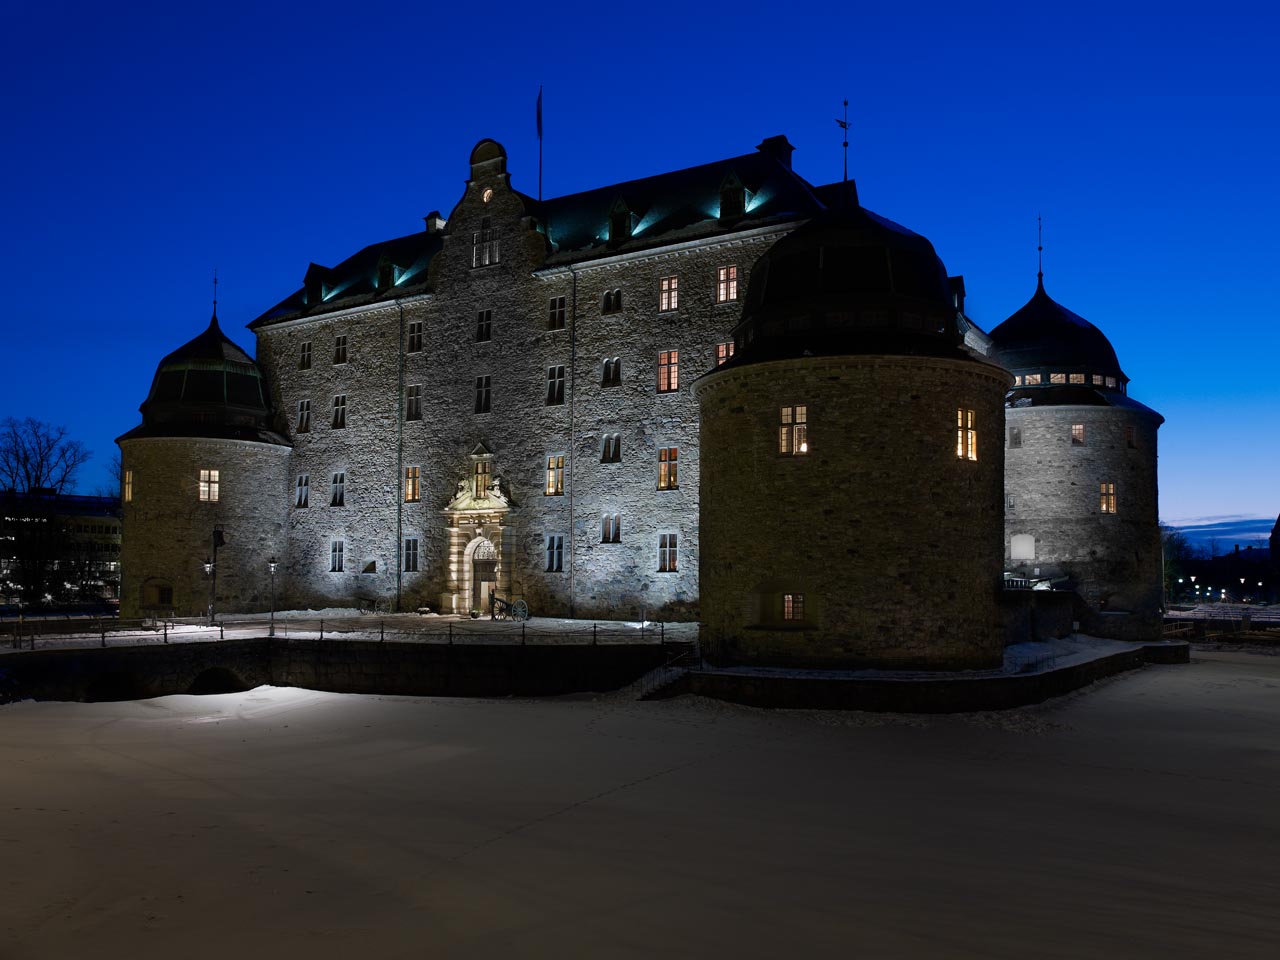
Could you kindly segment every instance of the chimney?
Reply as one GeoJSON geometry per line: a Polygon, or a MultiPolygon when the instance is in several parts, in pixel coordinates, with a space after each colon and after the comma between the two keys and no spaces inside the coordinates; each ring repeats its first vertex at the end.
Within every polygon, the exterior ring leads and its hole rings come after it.
{"type": "Polygon", "coordinates": [[[446,221],[441,215],[438,210],[434,210],[423,218],[425,224],[426,232],[430,234],[436,234],[442,232],[446,225],[446,221]]]}
{"type": "Polygon", "coordinates": [[[777,135],[765,139],[755,148],[759,151],[774,158],[789,170],[792,169],[792,154],[795,148],[790,144],[785,135],[777,135]]]}

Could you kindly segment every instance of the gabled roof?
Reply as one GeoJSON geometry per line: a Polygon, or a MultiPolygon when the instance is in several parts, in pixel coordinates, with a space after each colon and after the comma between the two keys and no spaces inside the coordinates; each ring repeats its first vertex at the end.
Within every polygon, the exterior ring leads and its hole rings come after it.
{"type": "Polygon", "coordinates": [[[248,329],[257,329],[278,320],[308,311],[319,312],[423,292],[427,289],[427,265],[442,246],[441,235],[424,231],[369,245],[330,269],[311,263],[304,277],[304,285],[250,323],[248,329]],[[391,287],[378,287],[379,264],[390,262],[398,268],[397,278],[391,287]]]}
{"type": "MultiPolygon", "coordinates": [[[[790,169],[791,146],[784,137],[770,137],[755,152],[679,170],[541,201],[515,191],[548,240],[551,266],[779,223],[806,219],[826,209],[817,189],[790,169]],[[720,220],[721,189],[738,183],[746,190],[743,215],[727,220],[720,220]],[[634,226],[629,239],[610,241],[610,212],[620,200],[632,212],[634,226]]],[[[319,313],[427,291],[428,264],[443,245],[439,232],[424,231],[367,246],[330,269],[311,263],[301,287],[248,325],[251,330],[298,315],[319,313]],[[378,265],[385,257],[403,271],[394,286],[378,288],[378,265]]]]}

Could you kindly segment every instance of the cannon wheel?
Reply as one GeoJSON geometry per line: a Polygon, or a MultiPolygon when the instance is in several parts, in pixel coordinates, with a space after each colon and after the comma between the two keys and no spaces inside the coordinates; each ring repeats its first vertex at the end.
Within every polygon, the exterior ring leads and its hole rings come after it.
{"type": "Polygon", "coordinates": [[[522,621],[529,619],[529,613],[527,605],[524,600],[518,600],[510,607],[510,615],[513,620],[522,621]]]}

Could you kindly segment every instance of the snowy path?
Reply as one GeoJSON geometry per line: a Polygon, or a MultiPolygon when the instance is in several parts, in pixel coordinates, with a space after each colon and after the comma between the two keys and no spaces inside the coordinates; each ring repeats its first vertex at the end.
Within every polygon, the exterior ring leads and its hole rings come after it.
{"type": "Polygon", "coordinates": [[[534,702],[348,696],[274,687],[233,695],[100,704],[21,703],[0,708],[0,958],[210,958],[637,957],[1222,958],[1271,957],[1280,938],[1280,748],[1280,663],[1274,658],[1201,654],[1191,666],[1145,668],[1045,705],[995,714],[912,717],[853,713],[769,712],[694,699],[642,703],[584,698],[534,702]]]}

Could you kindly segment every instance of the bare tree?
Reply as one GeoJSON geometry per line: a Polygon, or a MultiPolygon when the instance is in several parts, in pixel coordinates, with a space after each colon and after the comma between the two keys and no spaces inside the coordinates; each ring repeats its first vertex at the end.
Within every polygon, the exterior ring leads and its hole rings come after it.
{"type": "Polygon", "coordinates": [[[0,425],[0,486],[22,494],[50,491],[60,494],[71,491],[79,468],[90,459],[91,453],[81,441],[67,439],[67,429],[28,417],[22,419],[7,417],[0,425]]]}

